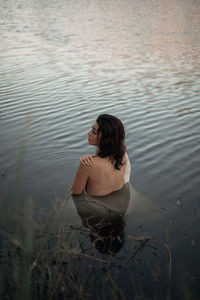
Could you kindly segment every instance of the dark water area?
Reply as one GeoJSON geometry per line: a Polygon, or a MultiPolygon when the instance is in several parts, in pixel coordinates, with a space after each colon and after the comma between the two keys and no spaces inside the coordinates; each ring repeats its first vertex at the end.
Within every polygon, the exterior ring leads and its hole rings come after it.
{"type": "MultiPolygon", "coordinates": [[[[20,201],[22,205],[30,195],[36,209],[48,209],[54,201],[56,196],[63,198],[71,185],[80,158],[83,154],[96,152],[87,143],[87,133],[97,116],[103,112],[115,115],[123,121],[126,131],[126,144],[132,168],[130,180],[134,193],[125,218],[125,238],[124,245],[119,253],[127,261],[133,250],[131,236],[154,236],[156,241],[160,238],[169,246],[172,257],[172,278],[174,284],[170,290],[171,299],[190,299],[190,293],[194,292],[196,299],[200,277],[199,247],[200,237],[200,102],[200,17],[200,4],[199,0],[153,1],[138,0],[112,1],[56,1],[52,0],[6,1],[2,0],[0,14],[1,19],[0,68],[0,198],[2,208],[12,202],[17,184],[20,201]]],[[[135,280],[145,292],[140,295],[153,297],[155,290],[162,294],[166,280],[165,276],[158,280],[158,265],[162,266],[161,275],[166,273],[165,269],[168,253],[164,243],[148,248],[131,261],[129,271],[135,270],[135,280]],[[153,275],[146,270],[154,270],[154,285],[152,289],[150,279],[153,275]],[[159,255],[152,254],[153,247],[159,247],[159,255]]],[[[116,273],[119,278],[119,283],[130,299],[132,292],[125,269],[121,268],[116,273]]],[[[69,205],[69,222],[83,224],[72,199],[69,205]]],[[[167,299],[169,290],[165,289],[163,299],[167,299]]]]}

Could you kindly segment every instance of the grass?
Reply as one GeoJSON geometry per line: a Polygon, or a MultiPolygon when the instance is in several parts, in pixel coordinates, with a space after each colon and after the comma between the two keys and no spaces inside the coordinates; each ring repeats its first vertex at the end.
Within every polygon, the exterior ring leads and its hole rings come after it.
{"type": "Polygon", "coordinates": [[[56,204],[51,211],[44,215],[42,214],[38,217],[34,216],[33,208],[31,198],[29,198],[24,208],[24,213],[14,212],[12,207],[1,215],[1,284],[0,299],[57,299],[61,293],[65,291],[63,299],[79,299],[85,299],[83,295],[85,287],[80,278],[80,274],[77,269],[81,268],[80,251],[77,246],[77,240],[73,231],[67,225],[63,215],[64,207],[58,199],[56,204]]]}
{"type": "MultiPolygon", "coordinates": [[[[135,233],[125,237],[124,232],[125,223],[110,224],[109,220],[105,228],[105,220],[100,220],[95,223],[93,218],[89,218],[83,221],[83,226],[71,226],[68,222],[68,198],[61,199],[56,198],[51,208],[47,211],[34,209],[31,197],[24,204],[20,203],[19,189],[22,173],[22,168],[27,146],[25,138],[20,146],[14,191],[13,203],[6,209],[0,212],[0,299],[27,300],[31,299],[38,300],[48,299],[93,300],[107,300],[111,299],[118,300],[173,299],[173,282],[174,258],[170,248],[170,228],[167,221],[165,225],[165,238],[156,237],[151,234],[143,232],[142,236],[135,233]],[[120,235],[115,232],[119,230],[120,235]]],[[[191,284],[192,279],[183,277],[182,295],[187,295],[182,299],[198,299],[199,287],[191,284]],[[196,287],[192,292],[191,287],[196,287]]],[[[195,278],[195,282],[199,282],[199,278],[195,278]]]]}
{"type": "MultiPolygon", "coordinates": [[[[116,272],[118,266],[112,259],[112,255],[105,255],[99,256],[96,249],[90,254],[86,253],[80,246],[80,234],[89,235],[92,229],[84,231],[84,227],[74,230],[67,222],[67,200],[57,199],[51,209],[47,212],[34,212],[33,205],[30,197],[24,207],[23,211],[12,206],[1,214],[1,244],[0,261],[1,265],[0,294],[0,299],[27,299],[89,299],[93,299],[96,287],[99,291],[99,299],[126,299],[123,290],[118,286],[116,272]]],[[[150,236],[136,237],[130,236],[130,240],[134,239],[133,254],[143,249],[151,238],[150,236]]],[[[132,282],[133,286],[136,282],[132,282]]]]}
{"type": "MultiPolygon", "coordinates": [[[[0,299],[28,300],[53,299],[70,299],[74,300],[103,299],[112,299],[121,300],[132,299],[173,299],[172,292],[173,278],[173,256],[170,249],[170,240],[169,223],[165,225],[166,241],[143,232],[142,236],[129,234],[126,238],[126,246],[118,253],[100,253],[96,247],[95,241],[89,238],[95,229],[95,237],[103,239],[98,233],[102,231],[102,222],[98,222],[95,226],[71,226],[67,221],[67,199],[61,199],[57,198],[51,208],[47,211],[35,211],[30,197],[23,208],[14,204],[0,214],[0,299]],[[121,255],[127,250],[126,256],[121,255]],[[126,291],[127,281],[129,290],[126,291]],[[146,275],[142,272],[146,268],[146,275]]],[[[195,292],[190,290],[191,278],[184,279],[185,284],[182,288],[182,294],[189,295],[183,299],[190,299],[192,294],[194,299],[198,299],[197,295],[198,287],[195,287],[195,292]]]]}
{"type": "Polygon", "coordinates": [[[105,259],[99,258],[95,255],[91,255],[84,253],[81,249],[79,244],[80,230],[74,230],[66,223],[67,200],[56,199],[55,204],[48,212],[35,214],[31,198],[29,198],[22,212],[15,207],[11,207],[1,214],[1,241],[0,260],[1,266],[0,289],[0,299],[68,299],[91,299],[95,284],[100,287],[105,285],[104,281],[111,284],[110,291],[113,299],[117,299],[123,293],[117,286],[110,274],[110,260],[109,256],[105,259]]]}

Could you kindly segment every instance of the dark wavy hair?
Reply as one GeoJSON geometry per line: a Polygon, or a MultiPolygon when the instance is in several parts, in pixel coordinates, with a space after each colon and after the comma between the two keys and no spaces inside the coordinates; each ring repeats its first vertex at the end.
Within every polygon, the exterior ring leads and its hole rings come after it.
{"type": "Polygon", "coordinates": [[[97,154],[98,156],[102,158],[106,157],[110,157],[111,161],[114,165],[115,169],[120,170],[120,169],[123,164],[123,158],[126,151],[126,148],[124,144],[125,134],[124,126],[123,125],[121,121],[117,117],[107,114],[100,114],[96,121],[97,122],[99,126],[98,130],[98,134],[101,133],[101,134],[98,147],[99,147],[97,154]]]}

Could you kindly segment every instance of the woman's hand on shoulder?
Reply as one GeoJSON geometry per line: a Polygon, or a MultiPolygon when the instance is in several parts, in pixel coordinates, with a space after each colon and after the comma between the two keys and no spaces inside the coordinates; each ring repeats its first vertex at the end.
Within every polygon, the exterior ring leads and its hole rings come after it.
{"type": "Polygon", "coordinates": [[[80,159],[80,161],[81,165],[91,167],[95,164],[94,163],[92,155],[86,154],[88,155],[83,155],[80,159]]]}

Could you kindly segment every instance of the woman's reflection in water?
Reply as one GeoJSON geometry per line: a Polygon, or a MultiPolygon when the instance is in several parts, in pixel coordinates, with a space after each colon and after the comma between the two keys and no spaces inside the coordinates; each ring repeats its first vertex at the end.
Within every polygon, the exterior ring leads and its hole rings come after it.
{"type": "Polygon", "coordinates": [[[99,250],[101,253],[114,254],[118,252],[122,247],[124,243],[125,227],[125,222],[124,218],[129,204],[130,198],[130,184],[126,183],[121,190],[117,191],[105,196],[91,196],[83,192],[81,195],[72,195],[77,211],[82,220],[83,225],[89,229],[90,233],[90,239],[95,248],[99,250]]]}

